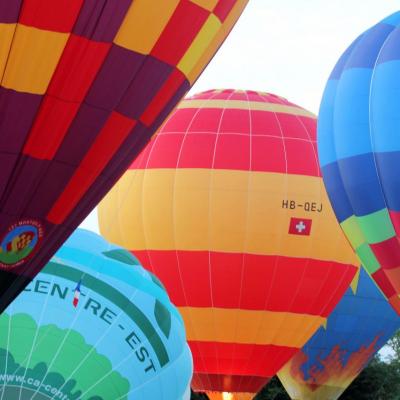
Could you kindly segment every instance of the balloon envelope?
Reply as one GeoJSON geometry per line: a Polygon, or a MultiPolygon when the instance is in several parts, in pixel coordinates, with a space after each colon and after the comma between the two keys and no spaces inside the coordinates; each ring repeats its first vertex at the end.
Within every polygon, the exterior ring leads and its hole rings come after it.
{"type": "Polygon", "coordinates": [[[0,311],[10,302],[45,264],[49,258],[94,207],[136,156],[179,100],[190,87],[230,31],[248,0],[217,1],[161,0],[10,0],[0,3],[0,166],[0,311]]]}
{"type": "Polygon", "coordinates": [[[77,230],[40,273],[0,317],[0,385],[4,399],[80,399],[84,400],[133,399],[183,399],[188,400],[190,396],[190,381],[192,374],[192,361],[190,351],[186,342],[183,321],[157,278],[144,270],[130,253],[108,243],[98,235],[87,231],[77,230]]]}
{"type": "Polygon", "coordinates": [[[400,314],[400,190],[400,175],[397,170],[400,160],[400,142],[398,135],[400,125],[398,114],[400,103],[400,55],[398,51],[400,42],[400,13],[395,13],[362,34],[346,51],[339,60],[328,81],[321,104],[318,125],[318,136],[319,158],[327,191],[338,220],[362,263],[395,309],[400,314]]]}
{"type": "Polygon", "coordinates": [[[192,97],[182,102],[152,141],[99,206],[100,231],[115,243],[123,244],[139,258],[145,267],[157,272],[184,318],[194,361],[195,374],[192,385],[197,390],[255,393],[300,349],[317,329],[345,292],[357,269],[355,257],[336,222],[325,193],[317,162],[315,136],[316,121],[312,114],[278,96],[251,91],[212,90],[192,97]]]}
{"type": "Polygon", "coordinates": [[[400,327],[400,319],[388,302],[365,271],[361,269],[358,285],[353,288],[349,288],[342,299],[328,318],[326,326],[320,328],[301,350],[279,371],[278,376],[291,398],[298,400],[336,400],[358,375],[376,353],[400,327]]]}

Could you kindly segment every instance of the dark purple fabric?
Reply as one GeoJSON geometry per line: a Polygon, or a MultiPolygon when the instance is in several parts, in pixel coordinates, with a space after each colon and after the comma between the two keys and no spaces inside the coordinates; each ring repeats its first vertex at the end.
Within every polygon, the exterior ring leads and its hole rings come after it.
{"type": "Polygon", "coordinates": [[[0,204],[4,203],[4,197],[8,190],[12,176],[15,172],[16,165],[34,120],[43,96],[26,93],[21,93],[0,87],[0,158],[2,171],[0,181],[0,204]]]}
{"type": "Polygon", "coordinates": [[[19,155],[15,154],[4,153],[0,153],[0,164],[1,168],[0,179],[0,194],[1,196],[4,192],[6,188],[14,169],[14,167],[18,159],[19,155]]]}
{"type": "Polygon", "coordinates": [[[74,166],[78,166],[87,152],[88,152],[99,133],[110,115],[110,111],[97,108],[84,104],[83,103],[65,136],[53,159],[74,166]]]}
{"type": "MultiPolygon", "coordinates": [[[[49,161],[41,161],[43,170],[36,182],[35,191],[31,193],[31,197],[24,210],[24,214],[28,215],[37,216],[38,218],[45,219],[48,213],[58,198],[65,188],[75,171],[77,167],[62,163],[53,160],[49,161]]],[[[27,164],[33,164],[36,162],[41,162],[38,160],[30,159],[31,161],[27,164]]]]}
{"type": "MultiPolygon", "coordinates": [[[[12,224],[16,222],[16,217],[13,215],[9,215],[3,212],[1,213],[0,214],[0,241],[10,226],[12,224]]],[[[18,221],[20,219],[22,219],[18,217],[18,221]]]]}
{"type": "Polygon", "coordinates": [[[73,29],[73,33],[96,41],[107,42],[109,43],[113,41],[126,14],[133,0],[85,0],[77,21],[73,29]]]}
{"type": "Polygon", "coordinates": [[[145,61],[126,91],[120,103],[116,108],[116,111],[131,118],[138,119],[165,82],[168,78],[173,70],[173,67],[151,56],[147,56],[145,61]]]}
{"type": "Polygon", "coordinates": [[[14,215],[17,217],[24,214],[24,210],[34,196],[36,188],[41,179],[47,165],[50,162],[46,160],[38,160],[21,154],[14,169],[13,173],[6,192],[3,197],[0,207],[1,211],[10,215],[14,215]]]}
{"type": "Polygon", "coordinates": [[[85,103],[108,110],[113,110],[120,101],[130,83],[135,77],[138,71],[141,67],[145,59],[145,56],[131,51],[113,44],[102,67],[98,73],[85,99],[85,103]]]}
{"type": "Polygon", "coordinates": [[[17,92],[13,90],[0,87],[0,152],[15,153],[20,153],[35,118],[43,96],[34,94],[17,92]]]}
{"type": "Polygon", "coordinates": [[[14,23],[18,21],[22,0],[0,0],[0,23],[14,23]]]}

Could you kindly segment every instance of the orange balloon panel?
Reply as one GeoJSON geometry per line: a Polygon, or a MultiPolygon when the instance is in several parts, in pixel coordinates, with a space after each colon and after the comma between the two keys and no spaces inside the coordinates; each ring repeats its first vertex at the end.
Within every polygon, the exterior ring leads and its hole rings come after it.
{"type": "Polygon", "coordinates": [[[188,338],[194,358],[195,373],[192,385],[195,389],[234,392],[257,392],[315,332],[342,296],[357,270],[357,262],[336,221],[325,193],[318,165],[315,140],[316,121],[314,115],[278,96],[251,91],[211,90],[184,100],[147,147],[101,204],[99,208],[100,230],[106,238],[130,249],[150,269],[160,277],[185,320],[188,338]]]}

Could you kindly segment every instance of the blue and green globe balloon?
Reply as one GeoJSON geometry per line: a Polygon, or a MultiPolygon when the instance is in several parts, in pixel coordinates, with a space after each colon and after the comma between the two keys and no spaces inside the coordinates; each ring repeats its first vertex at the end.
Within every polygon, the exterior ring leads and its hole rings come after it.
{"type": "Polygon", "coordinates": [[[190,382],[192,374],[192,357],[186,342],[184,325],[180,316],[159,280],[141,267],[136,259],[128,252],[112,245],[96,234],[82,230],[77,230],[27,288],[7,309],[0,317],[0,400],[31,400],[151,400],[186,400],[190,398],[190,382]]]}

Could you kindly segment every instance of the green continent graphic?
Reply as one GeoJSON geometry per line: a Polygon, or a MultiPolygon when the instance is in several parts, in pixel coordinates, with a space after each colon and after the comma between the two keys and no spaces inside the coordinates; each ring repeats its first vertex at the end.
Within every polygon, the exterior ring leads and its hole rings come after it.
{"type": "Polygon", "coordinates": [[[29,315],[20,313],[14,315],[2,314],[0,318],[0,398],[10,400],[29,400],[36,391],[35,400],[46,400],[50,399],[65,400],[107,400],[116,399],[127,400],[127,395],[130,389],[129,381],[116,372],[112,372],[112,365],[106,357],[100,354],[91,346],[87,344],[81,334],[73,330],[61,329],[53,325],[39,326],[29,315]]]}

